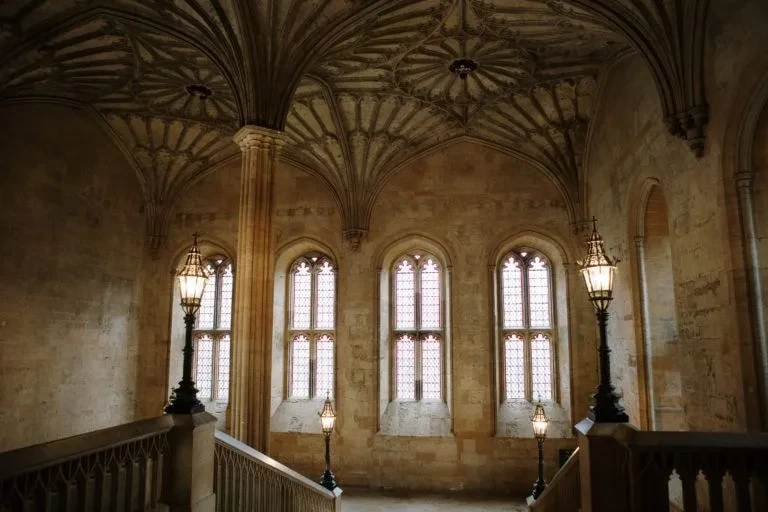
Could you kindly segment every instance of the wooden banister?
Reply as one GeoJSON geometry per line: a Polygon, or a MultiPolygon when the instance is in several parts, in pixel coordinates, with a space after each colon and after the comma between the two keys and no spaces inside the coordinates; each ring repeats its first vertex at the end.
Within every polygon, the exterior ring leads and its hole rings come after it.
{"type": "Polygon", "coordinates": [[[538,499],[529,505],[529,510],[536,512],[577,512],[580,507],[580,485],[579,462],[579,449],[576,448],[564,465],[559,470],[538,499]]]}

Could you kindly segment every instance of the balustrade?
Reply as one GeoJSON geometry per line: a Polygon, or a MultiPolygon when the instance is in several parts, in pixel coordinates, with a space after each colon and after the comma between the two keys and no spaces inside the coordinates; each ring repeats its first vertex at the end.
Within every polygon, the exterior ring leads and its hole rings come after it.
{"type": "Polygon", "coordinates": [[[173,426],[172,417],[164,416],[0,454],[0,512],[33,511],[73,512],[78,511],[149,511],[158,510],[163,481],[165,459],[169,451],[167,435],[173,426]]]}
{"type": "Polygon", "coordinates": [[[257,512],[336,512],[341,510],[341,491],[338,487],[332,492],[274,460],[225,434],[217,431],[215,451],[215,478],[216,510],[220,512],[238,512],[242,511],[257,512]]]}
{"type": "Polygon", "coordinates": [[[637,432],[627,440],[631,458],[631,480],[633,511],[646,512],[670,509],[670,504],[685,511],[707,510],[714,512],[733,510],[740,512],[750,512],[764,509],[762,504],[759,509],[753,501],[753,496],[762,503],[764,499],[761,491],[768,482],[768,434],[758,434],[676,432],[637,432]],[[681,496],[672,496],[669,491],[669,481],[674,474],[679,478],[682,489],[681,496]]]}
{"type": "Polygon", "coordinates": [[[579,458],[579,449],[577,448],[551,481],[548,486],[538,499],[530,505],[529,510],[536,512],[578,512],[581,506],[580,487],[579,458]]]}

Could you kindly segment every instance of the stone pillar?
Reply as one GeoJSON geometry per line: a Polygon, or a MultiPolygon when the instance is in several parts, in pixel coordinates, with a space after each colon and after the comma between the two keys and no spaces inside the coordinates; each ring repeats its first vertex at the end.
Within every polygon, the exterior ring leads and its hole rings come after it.
{"type": "Polygon", "coordinates": [[[578,436],[581,503],[581,510],[585,512],[612,512],[633,510],[630,501],[630,462],[629,451],[624,445],[637,429],[625,423],[595,423],[589,419],[584,419],[575,426],[578,436]]]}
{"type": "Polygon", "coordinates": [[[750,170],[735,173],[744,248],[751,321],[757,359],[757,375],[759,383],[759,388],[762,429],[768,429],[768,339],[766,335],[765,320],[765,306],[762,288],[759,254],[752,197],[753,191],[754,172],[750,170]]]}
{"type": "Polygon", "coordinates": [[[171,512],[215,512],[214,477],[214,458],[216,418],[207,412],[194,414],[173,414],[174,426],[168,434],[170,460],[163,486],[162,503],[171,512]]]}
{"type": "Polygon", "coordinates": [[[635,236],[635,244],[638,273],[638,286],[640,294],[641,326],[644,351],[644,365],[647,417],[649,430],[654,430],[657,428],[655,404],[655,397],[652,360],[653,356],[648,292],[646,268],[644,236],[635,236]]]}
{"type": "Polygon", "coordinates": [[[280,132],[256,126],[246,125],[233,136],[242,151],[242,166],[235,280],[234,319],[232,330],[233,354],[232,395],[230,402],[230,428],[234,437],[262,452],[267,453],[269,436],[269,416],[274,258],[271,229],[273,184],[273,175],[282,141],[280,132]]]}

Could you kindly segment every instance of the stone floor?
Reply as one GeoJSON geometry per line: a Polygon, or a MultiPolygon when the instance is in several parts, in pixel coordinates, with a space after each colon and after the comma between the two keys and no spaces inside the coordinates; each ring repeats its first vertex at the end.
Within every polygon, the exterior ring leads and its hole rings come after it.
{"type": "Polygon", "coordinates": [[[342,512],[502,512],[524,512],[528,510],[524,503],[524,499],[517,499],[506,497],[487,497],[480,494],[447,493],[443,494],[414,491],[400,491],[372,490],[353,488],[345,488],[342,498],[342,512]]]}

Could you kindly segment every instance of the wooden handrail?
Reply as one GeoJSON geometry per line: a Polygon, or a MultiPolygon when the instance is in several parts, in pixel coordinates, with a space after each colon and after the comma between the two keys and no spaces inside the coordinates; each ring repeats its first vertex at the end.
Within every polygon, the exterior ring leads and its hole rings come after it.
{"type": "Polygon", "coordinates": [[[558,471],[539,498],[529,505],[529,510],[540,512],[575,512],[579,510],[580,506],[580,491],[579,456],[579,448],[577,447],[563,466],[558,471]]]}

